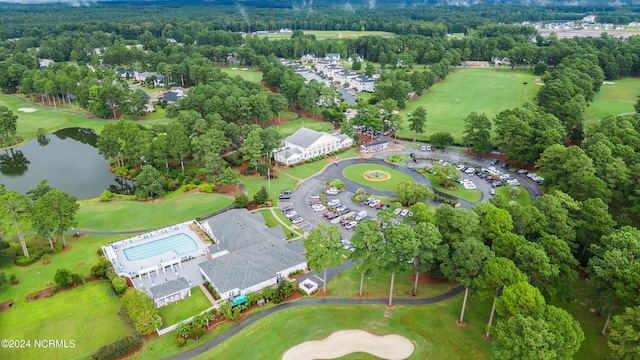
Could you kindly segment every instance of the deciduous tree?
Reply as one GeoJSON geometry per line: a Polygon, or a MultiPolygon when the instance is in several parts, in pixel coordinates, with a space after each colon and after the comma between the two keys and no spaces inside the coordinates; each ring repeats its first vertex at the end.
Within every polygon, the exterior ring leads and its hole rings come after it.
{"type": "Polygon", "coordinates": [[[326,276],[328,267],[334,267],[339,266],[346,260],[342,257],[341,250],[342,247],[341,242],[342,236],[337,225],[328,226],[321,222],[317,227],[312,230],[307,237],[302,239],[303,244],[306,250],[306,254],[307,264],[309,268],[317,272],[322,269],[323,271],[323,292],[326,293],[326,276]]]}
{"type": "Polygon", "coordinates": [[[384,248],[384,244],[383,237],[380,231],[380,226],[376,220],[369,218],[363,222],[359,223],[354,234],[351,239],[351,247],[354,249],[348,257],[356,263],[361,273],[359,295],[362,296],[364,278],[365,274],[372,275],[379,271],[381,267],[381,259],[384,248]]]}

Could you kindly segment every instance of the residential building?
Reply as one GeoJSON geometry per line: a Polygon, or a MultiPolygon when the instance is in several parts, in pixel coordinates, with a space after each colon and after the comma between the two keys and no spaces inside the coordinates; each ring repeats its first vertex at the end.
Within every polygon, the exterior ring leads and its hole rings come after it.
{"type": "Polygon", "coordinates": [[[292,135],[283,140],[283,144],[281,149],[273,154],[276,162],[287,165],[292,164],[314,157],[327,154],[345,147],[350,147],[353,143],[353,139],[344,134],[336,135],[332,135],[324,132],[320,132],[310,129],[302,127],[292,135]]]}
{"type": "Polygon", "coordinates": [[[165,92],[165,94],[159,98],[161,99],[159,100],[163,100],[169,103],[177,103],[180,98],[187,96],[186,91],[184,88],[180,87],[172,87],[169,91],[165,92]]]}
{"type": "Polygon", "coordinates": [[[326,60],[335,61],[339,61],[341,57],[339,53],[327,53],[325,57],[326,60]]]}
{"type": "Polygon", "coordinates": [[[229,299],[238,295],[243,296],[251,292],[257,292],[266,287],[276,285],[279,279],[287,278],[289,274],[307,267],[306,258],[302,255],[305,251],[300,241],[287,242],[285,234],[281,227],[267,228],[261,213],[251,214],[245,209],[233,209],[205,220],[206,224],[211,230],[215,243],[207,247],[206,254],[209,259],[199,264],[201,275],[208,280],[220,295],[222,299],[229,299]]]}
{"type": "Polygon", "coordinates": [[[373,92],[375,88],[375,80],[372,78],[365,76],[360,75],[355,77],[349,82],[351,87],[352,88],[359,92],[373,92]]]}

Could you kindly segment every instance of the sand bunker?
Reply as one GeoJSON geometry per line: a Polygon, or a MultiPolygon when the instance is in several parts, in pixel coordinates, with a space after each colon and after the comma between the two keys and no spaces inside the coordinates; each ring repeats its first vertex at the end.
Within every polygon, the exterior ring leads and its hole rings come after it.
{"type": "Polygon", "coordinates": [[[302,360],[325,359],[333,359],[345,356],[352,353],[363,352],[385,359],[400,360],[405,359],[412,355],[415,348],[413,343],[405,337],[398,335],[389,335],[379,336],[360,330],[348,330],[335,332],[326,338],[319,340],[308,341],[291,348],[284,354],[282,360],[302,360]]]}
{"type": "Polygon", "coordinates": [[[23,112],[28,113],[36,112],[38,110],[34,108],[20,108],[16,110],[23,112]]]}

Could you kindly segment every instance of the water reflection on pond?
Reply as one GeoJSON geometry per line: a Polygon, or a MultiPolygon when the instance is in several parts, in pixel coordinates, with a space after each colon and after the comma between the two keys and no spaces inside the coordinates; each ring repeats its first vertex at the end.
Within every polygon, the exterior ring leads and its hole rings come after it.
{"type": "Polygon", "coordinates": [[[55,133],[34,139],[18,147],[4,150],[0,150],[0,183],[4,184],[8,190],[14,190],[24,194],[28,190],[36,186],[42,178],[47,178],[50,186],[63,190],[81,199],[98,197],[106,189],[118,193],[132,193],[132,182],[118,177],[110,173],[108,162],[99,154],[96,146],[97,136],[91,129],[77,128],[62,129],[55,133]]]}

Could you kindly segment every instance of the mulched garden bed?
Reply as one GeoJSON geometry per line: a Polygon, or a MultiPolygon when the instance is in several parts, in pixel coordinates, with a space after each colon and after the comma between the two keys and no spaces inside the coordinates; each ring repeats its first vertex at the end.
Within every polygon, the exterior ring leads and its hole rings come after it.
{"type": "Polygon", "coordinates": [[[46,260],[41,264],[45,266],[50,264],[51,262],[51,260],[46,260]]]}
{"type": "Polygon", "coordinates": [[[0,303],[0,312],[10,309],[13,304],[14,301],[12,300],[7,301],[2,303],[0,303]]]}
{"type": "Polygon", "coordinates": [[[40,299],[52,296],[58,293],[59,293],[71,290],[75,288],[84,285],[81,283],[74,285],[64,290],[63,290],[58,286],[53,286],[27,295],[27,301],[30,302],[36,301],[40,299]],[[35,294],[39,294],[36,298],[32,298],[35,294]]]}

